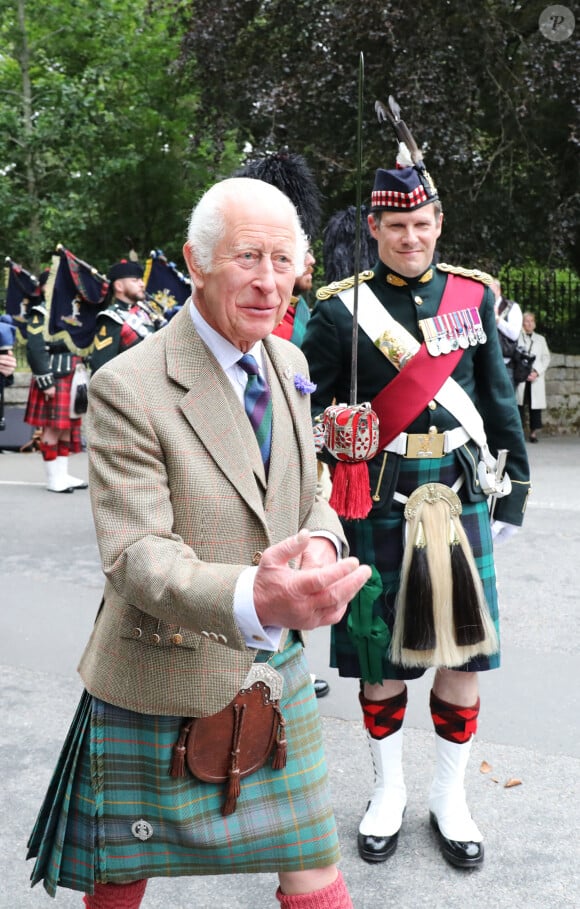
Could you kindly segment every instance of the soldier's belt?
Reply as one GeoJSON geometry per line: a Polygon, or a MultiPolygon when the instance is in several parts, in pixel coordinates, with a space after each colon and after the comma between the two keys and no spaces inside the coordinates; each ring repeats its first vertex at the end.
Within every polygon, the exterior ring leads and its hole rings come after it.
{"type": "Polygon", "coordinates": [[[421,433],[401,433],[385,446],[384,450],[398,454],[406,458],[440,458],[459,447],[469,440],[470,436],[462,426],[442,433],[435,432],[421,433]]]}

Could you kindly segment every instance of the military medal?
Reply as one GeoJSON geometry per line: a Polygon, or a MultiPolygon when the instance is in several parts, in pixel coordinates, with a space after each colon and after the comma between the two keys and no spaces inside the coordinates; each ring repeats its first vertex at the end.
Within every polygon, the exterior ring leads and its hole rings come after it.
{"type": "Polygon", "coordinates": [[[476,346],[478,342],[473,322],[471,313],[465,309],[464,316],[467,321],[468,325],[467,333],[469,345],[472,346],[476,346]]]}
{"type": "Polygon", "coordinates": [[[475,330],[478,342],[482,344],[486,343],[487,337],[483,328],[478,310],[474,308],[471,311],[471,312],[475,330]]]}
{"type": "Polygon", "coordinates": [[[447,332],[450,339],[451,349],[452,351],[458,350],[459,344],[455,330],[454,325],[449,315],[445,315],[443,318],[447,328],[447,332]]]}
{"type": "Polygon", "coordinates": [[[438,330],[437,333],[440,351],[443,354],[447,354],[451,352],[451,342],[446,330],[440,317],[436,316],[434,320],[438,330]]]}
{"type": "Polygon", "coordinates": [[[424,336],[427,349],[430,355],[434,357],[439,356],[441,352],[439,347],[439,343],[437,337],[437,333],[432,319],[424,319],[419,321],[419,326],[424,336]]]}
{"type": "Polygon", "coordinates": [[[463,349],[467,349],[469,345],[469,342],[467,337],[467,333],[462,320],[460,313],[454,312],[453,311],[452,315],[456,328],[457,335],[458,341],[459,346],[463,349]]]}

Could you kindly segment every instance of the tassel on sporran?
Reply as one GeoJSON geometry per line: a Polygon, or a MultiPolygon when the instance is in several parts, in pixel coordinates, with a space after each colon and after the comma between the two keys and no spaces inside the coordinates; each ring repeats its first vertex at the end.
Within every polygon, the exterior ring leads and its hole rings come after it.
{"type": "Polygon", "coordinates": [[[476,655],[489,655],[497,650],[498,643],[496,630],[490,615],[471,548],[460,519],[462,507],[458,496],[445,484],[431,483],[420,487],[409,497],[405,509],[407,543],[405,547],[391,651],[392,662],[410,667],[459,667],[476,655]]]}

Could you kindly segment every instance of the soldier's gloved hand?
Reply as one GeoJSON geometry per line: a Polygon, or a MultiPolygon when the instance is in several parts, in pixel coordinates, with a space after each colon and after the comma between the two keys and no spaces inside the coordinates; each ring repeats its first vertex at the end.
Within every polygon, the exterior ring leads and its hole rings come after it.
{"type": "Polygon", "coordinates": [[[513,537],[520,529],[518,526],[497,520],[492,520],[491,524],[492,538],[495,545],[503,544],[513,537]]]}

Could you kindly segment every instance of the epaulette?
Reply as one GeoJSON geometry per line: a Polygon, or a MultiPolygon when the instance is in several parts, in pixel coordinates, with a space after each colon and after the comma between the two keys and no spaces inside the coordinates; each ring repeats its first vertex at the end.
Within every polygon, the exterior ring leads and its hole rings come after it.
{"type": "Polygon", "coordinates": [[[105,309],[100,311],[97,316],[97,319],[101,319],[102,317],[106,317],[119,324],[123,325],[127,319],[128,311],[122,310],[114,304],[105,309]]]}
{"type": "Polygon", "coordinates": [[[489,286],[494,280],[492,275],[477,269],[469,269],[458,266],[454,266],[444,263],[437,263],[436,268],[441,271],[476,280],[489,286]]]}
{"type": "MultiPolygon", "coordinates": [[[[319,289],[316,294],[317,300],[326,300],[342,291],[347,290],[353,287],[355,283],[355,275],[332,283],[319,289]]],[[[358,282],[359,284],[374,278],[374,270],[366,270],[358,274],[358,282]]]]}

